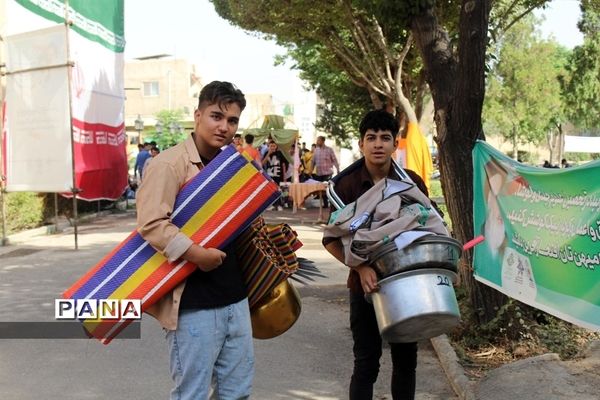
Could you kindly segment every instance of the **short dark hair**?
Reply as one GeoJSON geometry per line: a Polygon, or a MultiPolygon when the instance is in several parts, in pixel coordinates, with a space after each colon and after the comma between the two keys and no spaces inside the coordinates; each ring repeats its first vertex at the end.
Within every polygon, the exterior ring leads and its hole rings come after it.
{"type": "Polygon", "coordinates": [[[393,137],[396,138],[399,130],[399,123],[393,115],[382,109],[369,111],[363,118],[359,126],[360,138],[363,139],[367,130],[371,129],[376,132],[379,131],[390,131],[393,137]]]}
{"type": "Polygon", "coordinates": [[[246,134],[244,137],[245,142],[250,145],[253,144],[254,140],[254,135],[250,134],[246,134]]]}
{"type": "Polygon", "coordinates": [[[220,81],[213,81],[202,88],[199,96],[198,109],[202,108],[208,105],[218,104],[219,108],[221,108],[230,104],[235,103],[239,106],[241,111],[243,111],[246,105],[246,101],[243,92],[230,82],[220,81]]]}

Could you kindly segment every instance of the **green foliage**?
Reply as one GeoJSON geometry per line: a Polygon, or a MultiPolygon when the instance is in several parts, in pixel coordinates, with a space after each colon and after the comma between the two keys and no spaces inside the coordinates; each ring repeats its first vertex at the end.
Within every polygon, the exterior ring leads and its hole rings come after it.
{"type": "Polygon", "coordinates": [[[155,141],[159,149],[163,150],[173,146],[187,138],[187,134],[182,128],[179,132],[174,128],[178,123],[181,127],[181,121],[184,114],[183,110],[163,110],[156,113],[156,118],[162,126],[161,133],[156,129],[147,133],[145,138],[146,142],[155,141]]]}
{"type": "Polygon", "coordinates": [[[517,24],[521,19],[529,17],[532,10],[537,8],[540,9],[545,9],[551,0],[495,0],[493,6],[490,17],[490,22],[489,31],[492,42],[497,43],[501,41],[504,34],[512,29],[513,25],[517,24]]]}
{"type": "Polygon", "coordinates": [[[363,115],[372,108],[371,100],[367,92],[364,88],[356,86],[346,74],[330,66],[324,59],[323,45],[304,43],[298,46],[288,46],[288,53],[287,58],[293,60],[293,68],[299,69],[299,75],[311,88],[316,90],[325,105],[321,110],[322,112],[317,122],[316,127],[326,132],[335,139],[338,145],[349,146],[351,137],[356,137],[358,132],[357,127],[363,115]]]}
{"type": "MultiPolygon", "coordinates": [[[[504,36],[497,51],[498,61],[494,66],[488,81],[487,95],[484,104],[484,117],[486,129],[488,133],[501,135],[515,146],[528,143],[539,144],[545,141],[548,130],[553,129],[557,121],[562,120],[562,107],[558,77],[563,72],[564,52],[553,42],[541,40],[534,26],[538,22],[530,16],[520,20],[504,36]],[[539,62],[546,59],[550,62],[539,62]]],[[[516,146],[512,152],[516,156],[516,146]]]]}
{"type": "Polygon", "coordinates": [[[591,153],[582,153],[576,152],[578,153],[570,152],[566,152],[563,154],[563,158],[567,159],[569,162],[577,164],[589,161],[594,159],[598,158],[593,156],[595,155],[591,153]]]}
{"type": "Polygon", "coordinates": [[[575,47],[566,68],[567,72],[562,79],[562,86],[568,112],[569,119],[581,129],[588,129],[600,126],[600,114],[598,107],[600,100],[600,13],[593,8],[591,2],[587,0],[582,8],[583,16],[578,26],[584,35],[584,43],[580,46],[575,47]]]}
{"type": "MultiPolygon", "coordinates": [[[[375,6],[368,2],[347,0],[315,3],[306,1],[288,2],[276,2],[265,0],[250,0],[242,2],[223,0],[212,0],[217,12],[234,24],[248,30],[256,31],[273,38],[288,49],[288,54],[281,59],[293,60],[293,68],[300,70],[300,75],[312,88],[316,89],[326,105],[317,126],[329,133],[341,144],[348,143],[348,138],[356,134],[356,128],[361,117],[369,109],[387,104],[397,106],[396,88],[394,75],[399,68],[399,58],[408,36],[408,27],[402,18],[390,18],[384,10],[388,7],[395,7],[395,1],[381,1],[375,6]],[[378,22],[379,17],[388,19],[386,25],[378,22]]],[[[421,76],[421,65],[414,50],[404,58],[402,90],[409,99],[422,98],[425,83],[421,76]]],[[[416,0],[408,3],[420,3],[416,0]]]]}
{"type": "MultiPolygon", "coordinates": [[[[53,221],[56,212],[55,207],[55,193],[12,192],[5,195],[7,216],[6,220],[7,234],[10,234],[44,225],[48,221],[53,221]]],[[[86,213],[93,213],[113,206],[114,202],[107,200],[94,201],[90,202],[82,200],[77,200],[77,211],[80,216],[86,213]]],[[[57,199],[58,201],[58,214],[63,215],[68,218],[72,218],[73,214],[73,200],[59,195],[57,199]]],[[[0,214],[0,223],[2,218],[0,214]]]]}
{"type": "Polygon", "coordinates": [[[354,0],[354,5],[359,7],[376,16],[377,19],[381,21],[383,26],[386,28],[388,33],[392,35],[399,35],[398,27],[409,27],[412,17],[421,13],[436,5],[434,0],[409,0],[399,1],[377,0],[354,0]]]}
{"type": "MultiPolygon", "coordinates": [[[[109,200],[89,201],[78,199],[76,203],[78,216],[95,213],[105,209],[113,208],[114,202],[109,200]]],[[[37,195],[42,199],[42,205],[43,221],[47,223],[54,223],[54,219],[56,214],[55,203],[55,193],[41,193],[37,195]]],[[[69,219],[73,219],[73,199],[57,195],[58,215],[63,216],[69,219]]]]}
{"type": "Polygon", "coordinates": [[[523,163],[528,164],[535,162],[531,153],[527,151],[519,150],[517,155],[517,159],[518,161],[523,163]]]}
{"type": "MultiPolygon", "coordinates": [[[[43,220],[43,214],[42,199],[36,193],[28,192],[14,192],[5,194],[6,206],[6,225],[8,234],[35,227],[40,226],[43,220]]],[[[0,214],[0,222],[2,217],[0,214]]]]}
{"type": "Polygon", "coordinates": [[[450,219],[447,207],[442,191],[440,179],[431,179],[430,184],[429,197],[436,202],[437,207],[442,214],[443,219],[446,224],[449,231],[452,232],[452,222],[450,219]]]}
{"type": "Polygon", "coordinates": [[[429,197],[434,198],[438,198],[443,197],[443,195],[441,187],[441,183],[439,179],[432,179],[430,182],[430,188],[429,197]]]}

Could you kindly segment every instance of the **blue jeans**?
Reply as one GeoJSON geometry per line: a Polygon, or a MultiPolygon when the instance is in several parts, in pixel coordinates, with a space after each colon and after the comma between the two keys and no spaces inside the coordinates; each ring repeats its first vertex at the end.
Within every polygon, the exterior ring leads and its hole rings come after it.
{"type": "Polygon", "coordinates": [[[171,392],[171,400],[204,400],[208,399],[212,381],[214,391],[211,397],[221,400],[229,400],[246,399],[250,397],[254,372],[254,358],[251,326],[248,302],[246,298],[240,302],[219,308],[195,310],[181,310],[176,331],[167,331],[166,337],[170,352],[170,369],[175,385],[171,392]]]}

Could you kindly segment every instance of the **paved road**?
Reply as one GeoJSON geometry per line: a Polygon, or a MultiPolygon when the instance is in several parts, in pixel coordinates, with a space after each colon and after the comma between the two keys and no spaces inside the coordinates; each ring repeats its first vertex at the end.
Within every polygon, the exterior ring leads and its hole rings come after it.
{"type": "MultiPolygon", "coordinates": [[[[167,399],[171,384],[163,332],[151,317],[145,316],[142,323],[142,338],[138,340],[117,340],[106,347],[94,340],[0,340],[0,398],[13,400],[28,399],[167,399]]],[[[346,271],[320,247],[320,225],[311,223],[314,216],[308,215],[305,225],[293,224],[305,246],[300,251],[300,255],[314,260],[329,277],[310,287],[300,287],[303,309],[302,314],[296,324],[281,337],[265,341],[255,340],[256,355],[254,399],[311,399],[330,400],[347,398],[346,389],[351,372],[352,358],[345,283],[346,271]]],[[[53,236],[35,235],[31,232],[11,237],[12,245],[0,249],[0,321],[52,321],[54,316],[54,299],[135,228],[135,219],[132,213],[107,215],[79,228],[79,251],[73,250],[73,235],[70,229],[53,236]]],[[[456,398],[429,342],[420,344],[417,389],[417,400],[447,400],[456,398]]],[[[387,354],[382,359],[381,377],[377,383],[375,399],[391,399],[388,388],[390,364],[387,354]]],[[[291,223],[301,221],[298,216],[291,218],[288,213],[269,217],[280,219],[290,218],[291,223]]]]}

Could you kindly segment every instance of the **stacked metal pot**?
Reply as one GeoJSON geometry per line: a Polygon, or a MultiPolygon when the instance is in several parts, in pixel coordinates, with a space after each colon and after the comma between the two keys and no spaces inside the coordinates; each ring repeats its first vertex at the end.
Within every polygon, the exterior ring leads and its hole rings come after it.
{"type": "Polygon", "coordinates": [[[378,291],[368,294],[367,298],[374,306],[379,329],[383,339],[389,342],[413,342],[433,337],[447,332],[460,323],[460,314],[453,286],[457,276],[457,266],[462,247],[459,242],[449,237],[438,235],[427,235],[398,250],[395,241],[380,246],[369,256],[369,262],[380,278],[378,291]]]}

